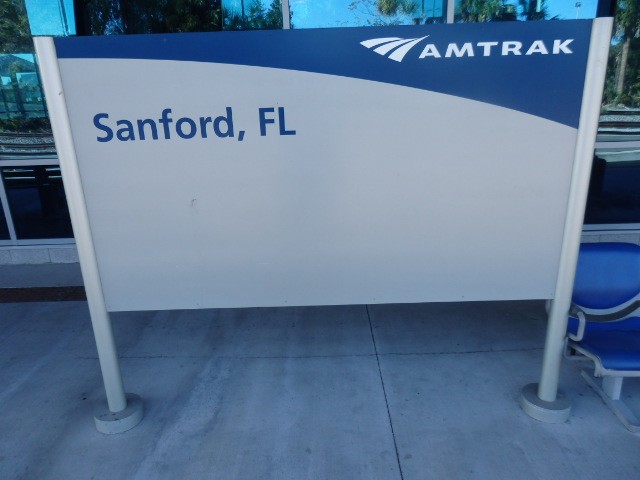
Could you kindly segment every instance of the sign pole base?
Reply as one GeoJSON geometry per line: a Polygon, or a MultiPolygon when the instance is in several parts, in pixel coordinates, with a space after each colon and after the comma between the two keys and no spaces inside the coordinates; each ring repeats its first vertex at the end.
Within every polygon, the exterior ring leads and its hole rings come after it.
{"type": "Polygon", "coordinates": [[[94,418],[96,427],[98,431],[104,434],[116,434],[124,432],[133,428],[143,419],[143,405],[141,397],[135,394],[127,393],[126,395],[127,405],[124,409],[118,412],[111,412],[106,405],[102,405],[95,411],[94,418]]]}
{"type": "Polygon", "coordinates": [[[571,405],[570,401],[562,392],[558,391],[555,401],[547,401],[543,400],[538,397],[538,384],[533,383],[525,386],[522,391],[520,401],[521,409],[531,417],[537,420],[547,423],[563,423],[567,421],[571,412],[571,405]]]}

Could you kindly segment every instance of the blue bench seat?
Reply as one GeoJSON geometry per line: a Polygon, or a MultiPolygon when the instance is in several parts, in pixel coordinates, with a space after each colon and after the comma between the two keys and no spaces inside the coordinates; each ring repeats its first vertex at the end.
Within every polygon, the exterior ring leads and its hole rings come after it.
{"type": "Polygon", "coordinates": [[[583,371],[582,375],[629,430],[635,432],[640,431],[640,421],[620,399],[624,377],[640,377],[640,246],[622,243],[582,244],[580,250],[572,297],[572,309],[568,320],[566,357],[570,359],[586,359],[593,362],[594,367],[593,376],[583,371]],[[602,383],[596,382],[594,377],[602,377],[602,383]]]}

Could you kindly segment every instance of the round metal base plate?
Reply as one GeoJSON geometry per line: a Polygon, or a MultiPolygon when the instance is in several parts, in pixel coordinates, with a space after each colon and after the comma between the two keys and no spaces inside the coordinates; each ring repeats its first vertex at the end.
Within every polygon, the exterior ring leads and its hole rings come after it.
{"type": "Polygon", "coordinates": [[[538,384],[529,384],[523,388],[520,400],[520,404],[525,413],[537,420],[547,423],[564,423],[569,418],[571,410],[571,404],[568,398],[562,392],[558,391],[556,400],[552,402],[541,400],[538,396],[538,384]]]}
{"type": "Polygon", "coordinates": [[[106,405],[99,408],[95,413],[94,418],[97,430],[102,433],[107,434],[115,434],[124,432],[136,426],[143,419],[143,405],[141,397],[134,394],[126,393],[127,407],[122,411],[114,413],[110,411],[106,405]]]}

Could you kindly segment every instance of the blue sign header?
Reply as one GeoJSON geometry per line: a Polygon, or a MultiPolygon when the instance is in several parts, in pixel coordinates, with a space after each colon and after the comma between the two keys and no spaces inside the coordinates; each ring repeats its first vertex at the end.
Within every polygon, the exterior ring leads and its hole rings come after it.
{"type": "Polygon", "coordinates": [[[186,34],[56,38],[55,43],[59,58],[142,59],[205,62],[275,68],[341,76],[405,86],[461,97],[504,107],[544,118],[576,128],[578,125],[592,20],[438,25],[201,33],[186,34]]]}

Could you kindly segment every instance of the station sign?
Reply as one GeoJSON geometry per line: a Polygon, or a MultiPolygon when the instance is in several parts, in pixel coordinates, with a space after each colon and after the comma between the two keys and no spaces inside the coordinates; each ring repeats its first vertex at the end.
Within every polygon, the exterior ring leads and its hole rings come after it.
{"type": "Polygon", "coordinates": [[[556,287],[578,129],[592,21],[551,21],[474,24],[58,38],[55,46],[106,305],[109,311],[262,306],[355,304],[552,298],[556,287]]]}

